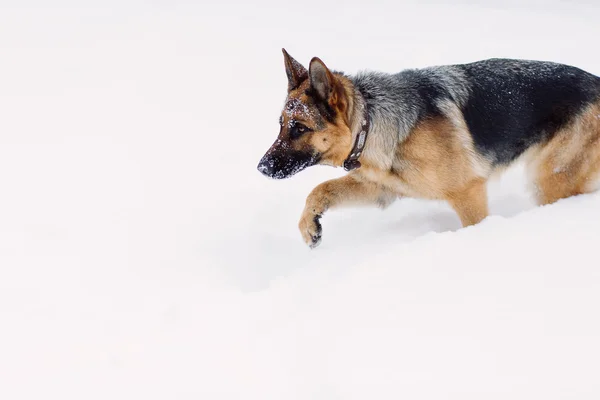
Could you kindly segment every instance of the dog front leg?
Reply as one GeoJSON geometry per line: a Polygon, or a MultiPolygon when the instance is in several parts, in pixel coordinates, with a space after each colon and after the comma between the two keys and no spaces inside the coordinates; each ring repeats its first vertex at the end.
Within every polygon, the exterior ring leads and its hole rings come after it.
{"type": "Polygon", "coordinates": [[[306,201],[306,205],[299,223],[299,228],[305,242],[312,248],[319,246],[322,235],[322,228],[319,220],[327,210],[343,205],[360,204],[371,204],[375,203],[379,205],[383,208],[391,203],[397,196],[387,191],[382,187],[372,182],[362,180],[352,175],[347,175],[343,177],[327,181],[319,185],[311,192],[306,201]]]}

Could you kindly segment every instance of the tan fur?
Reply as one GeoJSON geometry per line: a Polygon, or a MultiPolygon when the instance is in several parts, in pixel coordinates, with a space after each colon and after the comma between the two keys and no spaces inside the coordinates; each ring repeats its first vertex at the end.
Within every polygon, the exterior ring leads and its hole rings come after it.
{"type": "Polygon", "coordinates": [[[356,172],[362,174],[369,179],[381,182],[386,186],[404,196],[434,199],[446,199],[450,193],[454,193],[470,185],[472,181],[481,178],[476,169],[471,155],[472,142],[465,143],[466,134],[454,125],[452,121],[444,117],[425,120],[415,127],[406,140],[397,146],[391,170],[385,171],[372,166],[369,159],[365,159],[362,168],[356,172]]]}
{"type": "Polygon", "coordinates": [[[529,159],[529,167],[534,178],[535,191],[539,204],[548,204],[570,196],[591,192],[597,190],[600,177],[600,103],[591,106],[572,123],[554,136],[546,145],[536,147],[529,159]]]}
{"type": "Polygon", "coordinates": [[[319,234],[320,227],[318,221],[322,214],[329,209],[335,208],[344,205],[377,204],[383,208],[390,204],[397,196],[378,183],[366,180],[355,174],[350,174],[340,178],[331,180],[320,184],[311,192],[307,198],[305,208],[299,223],[299,228],[304,239],[309,244],[313,243],[313,238],[319,234]]]}
{"type": "Polygon", "coordinates": [[[464,227],[476,224],[488,216],[487,197],[487,189],[486,180],[482,179],[475,179],[466,186],[456,192],[448,194],[446,199],[458,214],[462,224],[464,227]]]}
{"type": "Polygon", "coordinates": [[[373,167],[366,161],[357,173],[362,174],[369,179],[379,182],[402,196],[447,200],[459,215],[463,225],[471,225],[480,221],[487,216],[486,180],[484,175],[490,170],[489,162],[475,152],[472,141],[463,124],[446,117],[439,117],[421,122],[404,142],[398,145],[392,167],[388,172],[373,167]]]}
{"type": "Polygon", "coordinates": [[[325,129],[314,133],[310,138],[310,144],[322,154],[321,163],[334,166],[341,166],[351,150],[353,143],[351,139],[351,131],[341,117],[338,117],[334,123],[326,123],[325,129]]]}

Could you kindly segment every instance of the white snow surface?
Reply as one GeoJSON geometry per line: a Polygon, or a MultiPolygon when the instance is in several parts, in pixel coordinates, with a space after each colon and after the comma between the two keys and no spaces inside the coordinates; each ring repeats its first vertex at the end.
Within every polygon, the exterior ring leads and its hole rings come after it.
{"type": "Polygon", "coordinates": [[[476,226],[460,230],[459,219],[445,203],[403,199],[384,211],[369,208],[337,210],[323,217],[324,239],[318,250],[308,250],[296,228],[306,196],[315,185],[344,171],[315,166],[286,181],[266,180],[255,167],[276,136],[286,85],[281,46],[306,66],[312,56],[320,56],[329,67],[351,73],[367,68],[387,71],[500,57],[563,61],[600,75],[598,4],[594,2],[389,2],[301,2],[85,1],[1,1],[0,5],[0,399],[358,399],[600,399],[600,194],[570,198],[547,207],[535,207],[527,193],[525,174],[518,166],[490,185],[491,217],[476,226]]]}

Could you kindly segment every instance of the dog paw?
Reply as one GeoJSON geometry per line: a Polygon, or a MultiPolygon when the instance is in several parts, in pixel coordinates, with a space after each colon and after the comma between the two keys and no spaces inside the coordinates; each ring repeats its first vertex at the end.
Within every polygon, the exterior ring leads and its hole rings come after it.
{"type": "Polygon", "coordinates": [[[321,241],[322,237],[322,227],[319,221],[321,215],[310,214],[306,213],[302,217],[299,224],[299,228],[301,233],[304,240],[311,249],[313,249],[319,245],[321,241]]]}

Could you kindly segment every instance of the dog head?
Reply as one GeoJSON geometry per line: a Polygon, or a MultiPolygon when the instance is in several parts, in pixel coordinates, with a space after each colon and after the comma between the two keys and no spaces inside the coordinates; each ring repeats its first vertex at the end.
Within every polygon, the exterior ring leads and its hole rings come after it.
{"type": "Polygon", "coordinates": [[[285,104],[280,117],[280,131],[277,139],[262,158],[257,167],[262,174],[275,179],[287,178],[310,166],[319,164],[341,166],[352,148],[352,135],[349,123],[349,112],[352,106],[352,88],[348,80],[340,74],[331,72],[319,58],[312,58],[308,70],[293,58],[283,49],[286,73],[288,80],[288,92],[285,104]]]}

